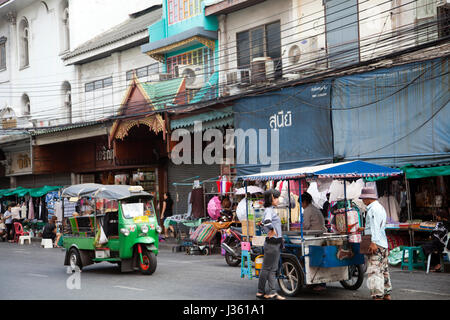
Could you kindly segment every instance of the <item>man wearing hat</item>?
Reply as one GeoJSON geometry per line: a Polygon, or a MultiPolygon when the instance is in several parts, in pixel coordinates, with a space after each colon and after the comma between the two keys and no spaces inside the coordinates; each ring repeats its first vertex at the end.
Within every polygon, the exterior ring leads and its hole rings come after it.
{"type": "Polygon", "coordinates": [[[376,190],[374,188],[364,187],[361,192],[360,198],[367,207],[366,222],[364,230],[366,235],[371,235],[371,243],[369,249],[370,253],[368,256],[368,277],[367,284],[373,299],[378,300],[391,300],[391,296],[390,296],[392,289],[388,267],[388,244],[385,229],[387,215],[385,209],[377,200],[378,198],[376,190]]]}

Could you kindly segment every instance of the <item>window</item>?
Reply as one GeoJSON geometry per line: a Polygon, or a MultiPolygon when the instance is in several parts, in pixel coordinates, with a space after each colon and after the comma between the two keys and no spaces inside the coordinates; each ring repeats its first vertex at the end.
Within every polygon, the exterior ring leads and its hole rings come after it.
{"type": "Polygon", "coordinates": [[[112,77],[106,78],[90,82],[85,84],[85,99],[84,101],[85,105],[84,109],[85,114],[83,116],[86,121],[96,120],[96,119],[113,115],[115,111],[113,91],[113,81],[112,77]]]}
{"type": "Polygon", "coordinates": [[[1,37],[0,40],[0,70],[5,70],[6,68],[6,39],[5,37],[1,37]]]}
{"type": "Polygon", "coordinates": [[[166,62],[167,66],[167,73],[171,73],[175,76],[180,76],[177,74],[178,68],[175,66],[182,65],[203,65],[203,72],[205,76],[210,75],[214,73],[214,51],[206,47],[198,49],[175,56],[167,58],[166,62]]]}
{"type": "MultiPolygon", "coordinates": [[[[126,81],[130,81],[133,77],[133,72],[137,72],[136,73],[137,78],[141,79],[147,77],[151,75],[154,75],[159,73],[159,63],[155,63],[150,65],[143,67],[127,71],[126,76],[126,81]]],[[[144,79],[144,81],[150,81],[150,79],[144,79]]]]}
{"type": "Polygon", "coordinates": [[[86,84],[85,87],[85,91],[88,92],[104,88],[112,86],[113,82],[112,81],[112,77],[111,77],[100,80],[97,80],[86,84]]]}
{"type": "Polygon", "coordinates": [[[20,67],[23,68],[28,66],[29,64],[29,49],[30,37],[28,21],[24,18],[25,19],[22,19],[19,25],[20,49],[19,47],[20,53],[20,67]]]}
{"type": "Polygon", "coordinates": [[[173,24],[184,20],[198,15],[202,13],[202,4],[203,0],[168,0],[168,9],[167,7],[168,15],[168,25],[173,24]]]}
{"type": "Polygon", "coordinates": [[[69,9],[67,8],[66,7],[63,13],[63,21],[62,19],[63,27],[63,38],[64,36],[63,43],[63,50],[70,50],[70,38],[69,19],[69,9]]]}
{"type": "Polygon", "coordinates": [[[70,83],[66,81],[62,85],[61,89],[62,103],[62,108],[63,112],[62,117],[62,122],[65,123],[72,123],[72,106],[71,91],[71,87],[70,83]]]}
{"type": "Polygon", "coordinates": [[[435,0],[418,0],[416,3],[416,24],[417,22],[416,41],[417,45],[425,43],[437,39],[438,34],[438,30],[437,26],[435,22],[435,17],[437,13],[437,8],[435,0]]]}
{"type": "Polygon", "coordinates": [[[242,32],[236,34],[237,48],[237,58],[238,68],[243,69],[250,68],[251,62],[254,58],[263,57],[271,57],[274,63],[275,73],[275,77],[281,76],[282,63],[281,56],[281,35],[280,22],[278,21],[273,23],[261,26],[242,32]]]}
{"type": "Polygon", "coordinates": [[[27,94],[23,94],[21,101],[22,103],[22,115],[25,116],[29,116],[31,113],[31,109],[30,100],[27,94]]]}

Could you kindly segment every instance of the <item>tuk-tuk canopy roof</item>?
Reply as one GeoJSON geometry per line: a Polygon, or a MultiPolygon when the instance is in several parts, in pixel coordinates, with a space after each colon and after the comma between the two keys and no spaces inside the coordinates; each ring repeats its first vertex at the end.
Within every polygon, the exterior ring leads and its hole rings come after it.
{"type": "Polygon", "coordinates": [[[332,178],[336,179],[343,178],[354,178],[377,177],[383,176],[388,177],[401,175],[403,171],[362,161],[348,161],[350,162],[345,162],[322,165],[298,168],[286,170],[276,171],[238,177],[239,180],[250,181],[284,180],[288,180],[312,177],[323,178],[332,178]]]}
{"type": "Polygon", "coordinates": [[[102,199],[116,200],[120,200],[128,198],[137,196],[141,196],[152,197],[152,195],[142,190],[137,190],[135,191],[131,189],[138,187],[137,186],[123,185],[107,185],[95,184],[92,183],[88,184],[84,184],[74,185],[63,190],[62,197],[88,197],[102,199]]]}

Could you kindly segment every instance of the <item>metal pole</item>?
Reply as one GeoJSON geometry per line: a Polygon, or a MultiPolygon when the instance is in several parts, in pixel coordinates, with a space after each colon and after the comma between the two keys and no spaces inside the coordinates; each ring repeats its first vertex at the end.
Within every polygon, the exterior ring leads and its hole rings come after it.
{"type": "Polygon", "coordinates": [[[301,239],[303,243],[303,216],[302,199],[302,190],[301,185],[302,187],[301,181],[300,179],[298,180],[299,184],[299,189],[300,197],[299,195],[300,215],[300,219],[301,235],[301,239]]]}
{"type": "MultiPolygon", "coordinates": [[[[412,220],[411,200],[410,191],[410,187],[409,182],[405,173],[404,178],[405,176],[406,191],[407,201],[408,220],[412,220]]],[[[414,246],[414,231],[409,228],[408,227],[408,231],[410,239],[410,245],[413,246],[414,246]]]]}
{"type": "Polygon", "coordinates": [[[346,184],[346,180],[344,178],[344,200],[345,216],[345,222],[346,234],[348,234],[348,228],[347,211],[347,201],[346,184]]]}
{"type": "Polygon", "coordinates": [[[287,225],[287,230],[290,231],[290,227],[291,211],[291,207],[290,203],[291,205],[290,188],[290,181],[292,180],[287,180],[288,184],[288,213],[289,211],[287,225]]]}
{"type": "MultiPolygon", "coordinates": [[[[248,196],[247,191],[247,181],[244,182],[245,191],[246,207],[246,214],[247,220],[246,218],[247,228],[247,235],[249,235],[249,227],[248,210],[248,199],[247,194],[248,196]]],[[[245,234],[244,236],[246,236],[245,234]]]]}

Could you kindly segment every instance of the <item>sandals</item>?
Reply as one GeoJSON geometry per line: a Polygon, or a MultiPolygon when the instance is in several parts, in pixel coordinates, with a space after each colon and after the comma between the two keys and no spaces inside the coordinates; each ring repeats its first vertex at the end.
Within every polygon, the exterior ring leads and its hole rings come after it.
{"type": "Polygon", "coordinates": [[[266,299],[265,296],[265,294],[261,293],[257,293],[256,296],[257,299],[266,299]]]}

